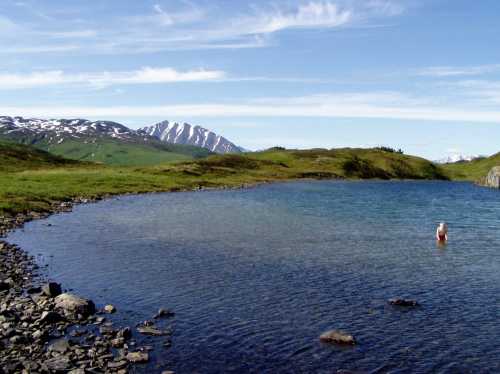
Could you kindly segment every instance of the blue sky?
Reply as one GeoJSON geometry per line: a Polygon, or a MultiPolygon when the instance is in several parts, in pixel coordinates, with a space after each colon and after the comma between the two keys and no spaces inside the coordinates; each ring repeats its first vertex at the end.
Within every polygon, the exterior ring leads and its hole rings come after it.
{"type": "Polygon", "coordinates": [[[186,0],[93,0],[3,0],[0,5],[0,114],[33,117],[82,117],[92,119],[112,119],[134,128],[165,119],[188,122],[209,128],[250,149],[260,149],[275,145],[300,148],[385,145],[401,148],[409,153],[436,159],[455,154],[490,154],[500,151],[500,24],[500,2],[496,0],[276,0],[272,1],[186,0]]]}

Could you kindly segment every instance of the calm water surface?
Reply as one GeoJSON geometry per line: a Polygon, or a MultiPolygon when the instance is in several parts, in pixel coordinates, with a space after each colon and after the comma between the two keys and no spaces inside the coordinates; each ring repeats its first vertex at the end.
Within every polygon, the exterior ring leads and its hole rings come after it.
{"type": "MultiPolygon", "coordinates": [[[[174,369],[176,373],[257,372],[334,372],[341,369],[364,373],[407,372],[481,373],[500,372],[500,192],[462,183],[434,182],[308,182],[269,185],[247,190],[161,194],[124,197],[75,208],[73,213],[55,215],[46,220],[29,223],[25,228],[10,235],[9,240],[20,245],[49,265],[49,275],[65,286],[102,304],[112,302],[120,311],[114,318],[130,324],[151,317],[161,305],[176,311],[172,349],[157,349],[152,364],[136,370],[147,372],[160,368],[174,369]],[[317,336],[331,328],[343,329],[355,335],[360,345],[350,348],[321,344],[317,336]],[[437,248],[434,238],[435,225],[445,219],[450,226],[450,243],[444,248],[437,248]],[[396,296],[416,298],[422,305],[419,309],[404,310],[388,306],[386,300],[396,296]]],[[[161,345],[162,340],[157,338],[142,342],[161,345]]]]}

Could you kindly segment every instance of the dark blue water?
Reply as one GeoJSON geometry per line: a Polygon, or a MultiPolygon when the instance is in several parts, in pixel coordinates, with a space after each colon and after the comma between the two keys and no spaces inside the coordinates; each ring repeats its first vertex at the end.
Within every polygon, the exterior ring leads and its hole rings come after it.
{"type": "Polygon", "coordinates": [[[160,306],[172,308],[176,313],[172,349],[156,351],[151,365],[139,370],[170,368],[178,373],[253,372],[334,372],[340,369],[373,373],[428,372],[500,372],[500,196],[499,192],[463,183],[433,182],[308,182],[268,185],[246,190],[161,194],[125,197],[74,208],[74,212],[27,224],[24,230],[12,233],[8,239],[39,256],[40,261],[48,263],[50,276],[99,303],[113,303],[120,312],[116,318],[129,322],[150,318],[160,306]],[[357,337],[359,345],[349,348],[319,343],[318,336],[328,329],[343,329],[357,337]],[[411,311],[388,306],[387,299],[397,296],[416,298],[422,306],[411,311]],[[434,239],[435,227],[440,220],[448,221],[450,241],[445,248],[438,248],[434,239]]]}

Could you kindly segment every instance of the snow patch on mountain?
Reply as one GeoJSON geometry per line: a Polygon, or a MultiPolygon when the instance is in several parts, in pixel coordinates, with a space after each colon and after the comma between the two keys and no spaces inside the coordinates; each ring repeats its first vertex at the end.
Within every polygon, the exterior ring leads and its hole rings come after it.
{"type": "Polygon", "coordinates": [[[181,124],[177,122],[162,121],[156,124],[142,128],[141,131],[162,141],[167,143],[191,145],[205,148],[213,152],[222,154],[229,153],[239,153],[244,150],[225,138],[211,131],[200,126],[194,126],[187,123],[181,124]]]}
{"type": "Polygon", "coordinates": [[[435,161],[436,163],[443,164],[449,163],[464,162],[470,161],[476,158],[480,157],[480,155],[469,155],[457,154],[453,154],[443,158],[435,161]]]}
{"type": "Polygon", "coordinates": [[[91,121],[84,119],[44,119],[16,117],[0,116],[0,134],[11,135],[43,137],[50,142],[61,144],[65,139],[74,138],[85,138],[110,137],[122,140],[128,140],[138,135],[136,132],[118,123],[110,121],[91,121]]]}

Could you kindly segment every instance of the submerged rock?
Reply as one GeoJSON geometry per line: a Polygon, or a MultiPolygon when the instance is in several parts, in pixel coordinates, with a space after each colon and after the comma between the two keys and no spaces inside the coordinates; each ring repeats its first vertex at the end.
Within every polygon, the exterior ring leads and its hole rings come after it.
{"type": "Polygon", "coordinates": [[[176,314],[168,309],[160,308],[153,318],[156,319],[163,318],[167,318],[172,317],[176,314]]]}
{"type": "Polygon", "coordinates": [[[88,316],[94,314],[96,310],[95,308],[95,304],[90,300],[85,299],[69,293],[65,293],[60,295],[55,298],[55,306],[57,309],[61,309],[65,311],[65,313],[75,315],[79,314],[83,316],[88,316]]]}
{"type": "Polygon", "coordinates": [[[338,330],[331,330],[324,333],[320,335],[320,341],[325,342],[342,344],[351,345],[355,345],[356,343],[355,338],[351,335],[338,330]]]}
{"type": "Polygon", "coordinates": [[[389,304],[397,306],[414,307],[419,305],[417,301],[412,299],[397,298],[393,298],[388,300],[389,304]]]}
{"type": "Polygon", "coordinates": [[[169,332],[167,331],[163,331],[151,326],[141,326],[137,328],[137,330],[138,332],[144,335],[156,336],[160,336],[169,335],[169,332]]]}

